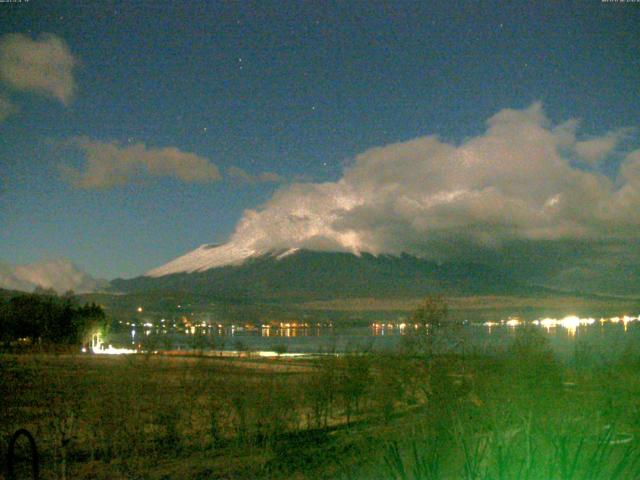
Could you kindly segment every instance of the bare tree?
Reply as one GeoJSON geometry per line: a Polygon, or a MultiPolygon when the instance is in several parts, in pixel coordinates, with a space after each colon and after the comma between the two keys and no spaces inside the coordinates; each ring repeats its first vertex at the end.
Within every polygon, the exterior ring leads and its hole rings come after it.
{"type": "Polygon", "coordinates": [[[448,311],[448,306],[444,298],[438,295],[426,297],[417,307],[412,314],[411,318],[411,322],[406,329],[406,333],[403,339],[403,348],[405,352],[415,356],[425,357],[428,359],[439,349],[442,338],[443,331],[447,325],[448,311]]]}

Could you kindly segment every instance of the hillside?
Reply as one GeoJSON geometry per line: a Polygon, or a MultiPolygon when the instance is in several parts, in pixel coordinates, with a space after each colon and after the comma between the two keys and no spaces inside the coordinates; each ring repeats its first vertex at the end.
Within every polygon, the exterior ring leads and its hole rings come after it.
{"type": "Polygon", "coordinates": [[[418,297],[429,294],[440,293],[449,295],[530,294],[542,291],[539,287],[525,285],[515,281],[508,272],[473,263],[437,263],[408,255],[395,256],[323,252],[301,250],[286,256],[271,254],[248,258],[238,265],[228,265],[202,271],[175,273],[157,277],[143,276],[128,280],[118,279],[111,283],[113,291],[128,293],[139,292],[165,292],[174,291],[205,295],[214,300],[239,302],[268,301],[282,301],[293,302],[342,298],[371,297],[385,298],[418,297]]]}

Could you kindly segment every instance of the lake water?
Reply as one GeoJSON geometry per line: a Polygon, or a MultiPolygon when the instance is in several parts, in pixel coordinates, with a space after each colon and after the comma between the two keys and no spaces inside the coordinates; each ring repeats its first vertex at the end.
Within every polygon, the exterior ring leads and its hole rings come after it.
{"type": "MultiPolygon", "coordinates": [[[[402,338],[413,325],[386,323],[375,323],[359,326],[342,326],[326,323],[320,326],[306,324],[293,326],[288,324],[248,328],[240,326],[193,326],[179,332],[165,333],[152,327],[132,329],[130,334],[111,335],[107,340],[117,347],[152,349],[156,350],[169,349],[191,350],[196,349],[213,349],[231,351],[273,351],[308,354],[352,351],[357,350],[391,350],[398,347],[402,338]]],[[[573,358],[578,350],[598,359],[607,360],[619,355],[629,348],[640,350],[640,322],[637,317],[616,317],[599,320],[573,317],[563,319],[542,319],[532,322],[526,322],[515,319],[500,322],[468,323],[457,326],[455,338],[461,339],[465,350],[488,354],[502,350],[512,342],[518,330],[529,324],[547,336],[553,351],[562,358],[573,358]]]]}

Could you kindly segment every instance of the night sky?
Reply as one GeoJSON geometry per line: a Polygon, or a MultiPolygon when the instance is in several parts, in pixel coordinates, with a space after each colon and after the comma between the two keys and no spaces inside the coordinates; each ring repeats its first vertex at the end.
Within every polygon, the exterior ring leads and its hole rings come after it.
{"type": "Polygon", "coordinates": [[[640,3],[562,2],[374,2],[141,2],[65,2],[32,0],[24,3],[0,3],[0,261],[7,276],[14,266],[65,258],[96,278],[137,276],[205,243],[241,242],[256,250],[294,246],[398,253],[430,251],[446,256],[447,245],[479,245],[485,252],[524,242],[613,242],[629,255],[640,233],[640,154],[640,3]],[[524,171],[519,161],[524,149],[531,153],[532,171],[524,171]],[[466,159],[485,159],[465,173],[466,159]],[[482,185],[471,182],[489,172],[482,185]],[[544,211],[560,204],[562,213],[544,211]],[[279,227],[273,235],[262,224],[279,227]]]}

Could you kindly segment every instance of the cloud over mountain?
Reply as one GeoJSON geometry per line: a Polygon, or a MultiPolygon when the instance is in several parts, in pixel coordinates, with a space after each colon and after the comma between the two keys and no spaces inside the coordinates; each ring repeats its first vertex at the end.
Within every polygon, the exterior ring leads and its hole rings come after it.
{"type": "Polygon", "coordinates": [[[621,129],[616,131],[610,132],[605,135],[598,137],[584,140],[576,142],[574,146],[574,150],[582,160],[592,164],[597,162],[603,159],[612,152],[613,152],[621,140],[627,135],[631,133],[631,129],[621,129]]]}
{"type": "Polygon", "coordinates": [[[80,270],[72,263],[66,260],[54,260],[15,266],[0,262],[0,288],[28,291],[32,291],[37,287],[50,288],[61,294],[72,289],[76,293],[94,292],[106,283],[103,281],[97,280],[80,270]]]}
{"type": "Polygon", "coordinates": [[[433,135],[371,149],[359,154],[337,182],[292,184],[281,189],[259,209],[246,210],[229,241],[234,248],[257,252],[297,247],[325,250],[361,251],[394,253],[405,252],[434,257],[451,256],[470,248],[494,249],[511,242],[624,241],[640,238],[640,151],[627,153],[613,177],[605,175],[589,164],[608,155],[625,155],[616,151],[618,134],[608,134],[583,140],[578,136],[578,120],[570,120],[556,126],[547,118],[539,102],[523,110],[503,109],[487,120],[485,132],[458,144],[447,143],[433,135]],[[577,166],[573,159],[581,157],[586,160],[577,166]]]}
{"type": "Polygon", "coordinates": [[[31,91],[53,97],[66,105],[70,103],[74,95],[75,85],[73,74],[73,69],[77,62],[64,41],[56,35],[50,34],[42,34],[35,40],[23,34],[13,33],[0,37],[0,78],[10,87],[19,90],[31,91]]]}

